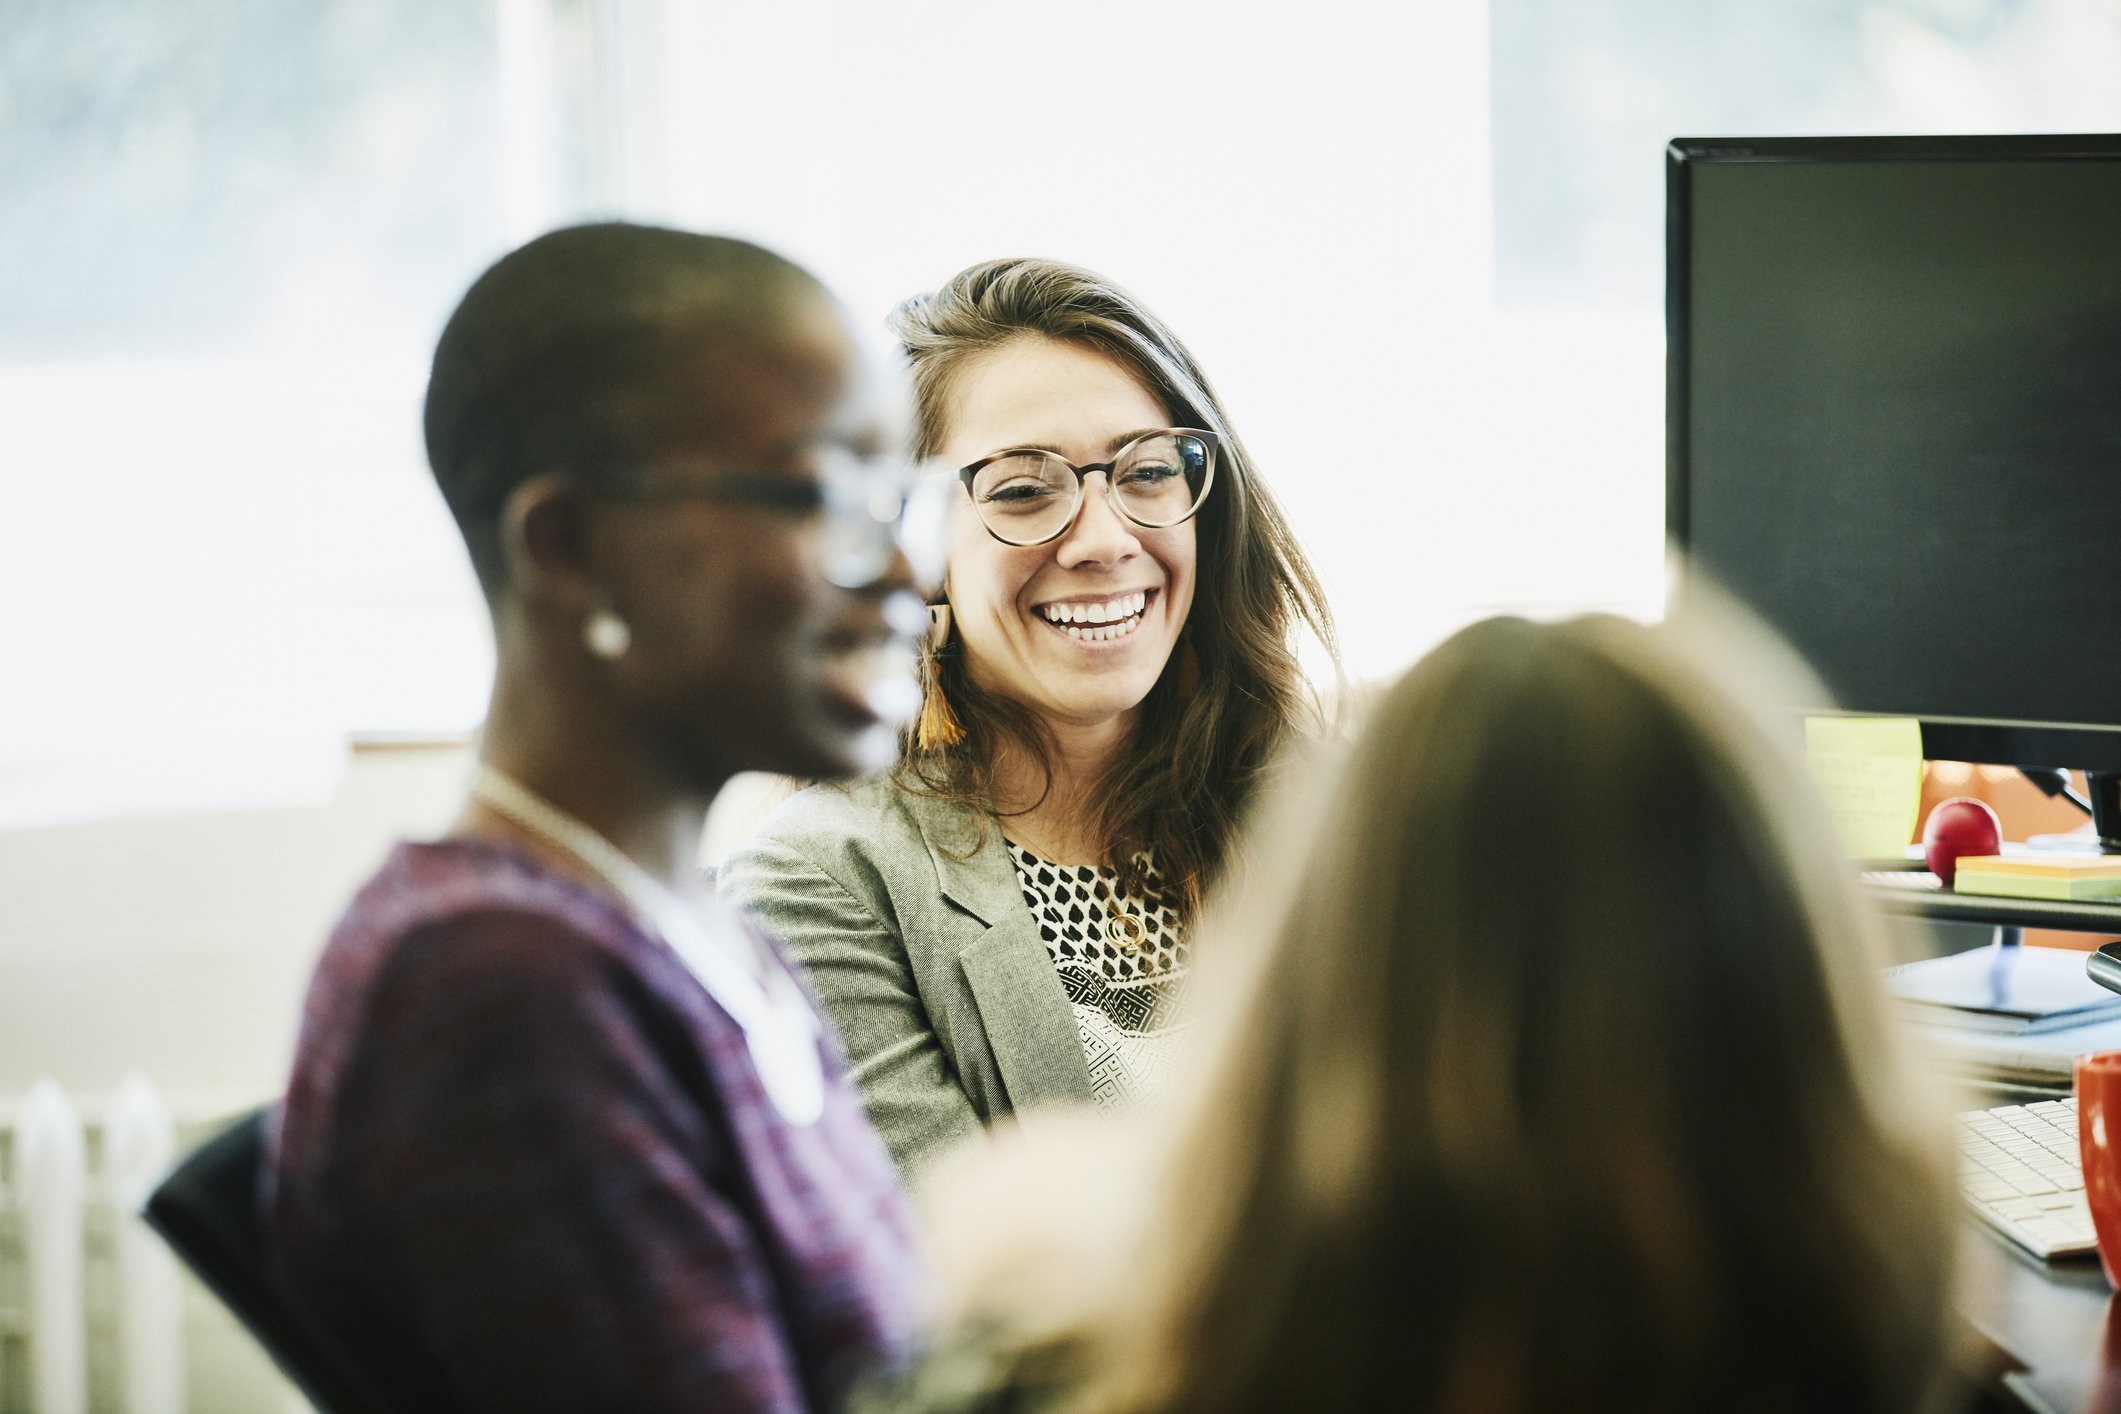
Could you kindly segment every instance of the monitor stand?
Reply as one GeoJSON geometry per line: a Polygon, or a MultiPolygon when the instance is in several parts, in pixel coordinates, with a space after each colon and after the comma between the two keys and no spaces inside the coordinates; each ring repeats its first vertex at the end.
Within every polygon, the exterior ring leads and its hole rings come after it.
{"type": "Polygon", "coordinates": [[[2121,854],[2121,772],[2086,772],[2087,793],[2091,801],[2093,825],[2101,853],[2121,854]]]}

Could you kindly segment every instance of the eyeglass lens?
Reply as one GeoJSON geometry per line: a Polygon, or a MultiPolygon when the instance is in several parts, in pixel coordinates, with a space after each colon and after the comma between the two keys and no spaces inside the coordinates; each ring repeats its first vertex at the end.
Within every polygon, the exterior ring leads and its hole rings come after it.
{"type": "MultiPolygon", "coordinates": [[[[1072,521],[1084,492],[1082,479],[1066,461],[1049,453],[1026,451],[994,459],[975,472],[971,488],[972,499],[984,523],[1000,540],[1017,545],[1041,544],[1060,535],[1072,521]]],[[[1208,446],[1201,439],[1180,433],[1162,433],[1136,440],[1121,450],[1108,476],[1110,500],[1122,516],[1140,527],[1155,529],[1178,524],[1192,514],[1206,494],[1211,463],[1208,446]]]]}
{"type": "Polygon", "coordinates": [[[859,588],[875,582],[886,571],[895,550],[903,550],[917,582],[924,592],[940,585],[946,552],[950,484],[934,476],[914,477],[906,463],[890,458],[849,458],[824,467],[825,520],[821,530],[822,565],[827,579],[845,588],[859,588]]]}

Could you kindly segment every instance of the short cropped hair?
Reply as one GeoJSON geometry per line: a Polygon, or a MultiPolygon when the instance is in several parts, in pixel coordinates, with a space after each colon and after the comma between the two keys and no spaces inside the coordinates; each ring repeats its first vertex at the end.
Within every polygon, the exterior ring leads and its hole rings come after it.
{"type": "Polygon", "coordinates": [[[501,258],[474,283],[446,324],[435,352],[425,403],[424,430],[429,462],[489,598],[503,581],[497,527],[499,512],[517,485],[545,469],[643,458],[663,449],[664,425],[653,410],[674,376],[697,363],[703,334],[764,335],[794,299],[824,293],[815,278],[782,257],[745,241],[627,223],[603,223],[553,230],[501,258]]]}

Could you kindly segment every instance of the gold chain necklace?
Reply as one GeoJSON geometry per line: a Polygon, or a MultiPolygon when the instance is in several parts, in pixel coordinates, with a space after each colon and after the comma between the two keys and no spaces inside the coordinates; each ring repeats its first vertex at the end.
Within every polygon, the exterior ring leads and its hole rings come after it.
{"type": "Polygon", "coordinates": [[[469,794],[505,818],[579,861],[617,893],[639,920],[676,952],[722,1009],[742,1029],[756,1074],[777,1111],[791,1124],[807,1127],[821,1116],[824,1096],[823,1071],[817,1048],[818,1022],[799,990],[778,966],[768,963],[762,978],[711,936],[681,899],[600,833],[497,768],[481,762],[469,794]]]}

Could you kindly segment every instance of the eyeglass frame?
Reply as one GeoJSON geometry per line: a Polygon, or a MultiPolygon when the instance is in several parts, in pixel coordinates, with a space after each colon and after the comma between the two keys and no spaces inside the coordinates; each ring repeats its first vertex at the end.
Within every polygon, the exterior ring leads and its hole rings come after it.
{"type": "MultiPolygon", "coordinates": [[[[830,510],[831,502],[829,484],[824,478],[808,478],[763,472],[721,471],[686,476],[679,482],[625,488],[586,483],[584,488],[600,498],[644,504],[697,500],[760,505],[804,516],[830,510]]],[[[640,472],[652,470],[651,463],[631,463],[613,469],[640,472]]]]}
{"type": "MultiPolygon", "coordinates": [[[[800,516],[842,517],[841,523],[880,532],[858,569],[844,569],[832,562],[829,550],[822,568],[826,578],[840,588],[862,589],[880,580],[895,553],[914,558],[902,536],[906,513],[914,502],[916,487],[931,476],[920,463],[896,456],[854,454],[853,461],[866,464],[891,463],[904,473],[896,478],[876,477],[858,497],[848,498],[836,489],[851,485],[827,475],[804,477],[757,471],[729,470],[690,474],[665,485],[615,486],[594,481],[582,474],[586,467],[573,468],[575,482],[591,494],[609,500],[654,504],[692,500],[758,505],[800,516]],[[877,491],[894,491],[897,511],[888,516],[878,513],[877,491]]],[[[596,464],[599,469],[638,476],[655,472],[654,462],[630,461],[596,464]]],[[[917,577],[930,578],[916,565],[917,577]]]]}
{"type": "Polygon", "coordinates": [[[1107,462],[1078,465],[1045,448],[1017,447],[1000,450],[956,470],[981,526],[997,542],[1017,548],[1029,548],[1052,543],[1070,532],[1079,520],[1088,496],[1083,484],[1089,473],[1102,472],[1107,476],[1106,499],[1116,515],[1127,524],[1143,530],[1169,529],[1187,522],[1197,514],[1213,488],[1221,438],[1212,430],[1172,427],[1144,431],[1114,450],[1107,462]],[[996,461],[1032,454],[1058,462],[1074,473],[1079,497],[1067,520],[1051,534],[1037,541],[1020,542],[1004,539],[979,511],[979,502],[973,488],[977,473],[996,461]],[[1206,473],[1197,498],[1183,517],[1161,525],[1149,525],[1128,514],[1115,496],[1111,478],[1121,458],[1138,443],[1154,437],[1183,435],[1201,441],[1206,451],[1206,473]]]}

